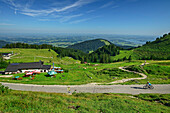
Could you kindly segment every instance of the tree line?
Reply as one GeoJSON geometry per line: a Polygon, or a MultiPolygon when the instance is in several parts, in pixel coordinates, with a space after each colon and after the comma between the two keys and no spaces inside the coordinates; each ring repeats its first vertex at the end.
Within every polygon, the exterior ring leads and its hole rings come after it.
{"type": "Polygon", "coordinates": [[[34,44],[20,43],[9,43],[11,44],[7,44],[2,48],[25,48],[38,49],[49,49],[53,47],[52,45],[44,44],[40,45],[34,44]]]}

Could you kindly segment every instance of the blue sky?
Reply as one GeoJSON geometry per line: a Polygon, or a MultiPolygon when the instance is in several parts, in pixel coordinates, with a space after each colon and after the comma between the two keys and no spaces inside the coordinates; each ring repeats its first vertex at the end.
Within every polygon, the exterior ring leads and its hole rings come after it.
{"type": "Polygon", "coordinates": [[[114,34],[137,35],[161,35],[165,33],[170,32],[170,0],[0,0],[0,33],[91,33],[114,34]]]}

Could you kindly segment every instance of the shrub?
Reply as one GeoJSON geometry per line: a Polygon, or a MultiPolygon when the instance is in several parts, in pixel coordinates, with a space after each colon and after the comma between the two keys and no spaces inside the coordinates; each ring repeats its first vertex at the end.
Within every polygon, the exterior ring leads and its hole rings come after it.
{"type": "Polygon", "coordinates": [[[9,93],[10,90],[9,87],[5,87],[4,85],[0,84],[0,94],[4,94],[9,93]]]}

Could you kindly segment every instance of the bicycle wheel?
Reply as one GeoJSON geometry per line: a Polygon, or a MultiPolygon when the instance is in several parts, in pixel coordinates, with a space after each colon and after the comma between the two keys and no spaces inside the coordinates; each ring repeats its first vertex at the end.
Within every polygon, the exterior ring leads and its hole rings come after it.
{"type": "Polygon", "coordinates": [[[154,88],[152,85],[148,87],[151,89],[155,89],[154,88]]]}
{"type": "Polygon", "coordinates": [[[144,88],[142,89],[148,89],[148,86],[146,85],[142,87],[144,88]]]}

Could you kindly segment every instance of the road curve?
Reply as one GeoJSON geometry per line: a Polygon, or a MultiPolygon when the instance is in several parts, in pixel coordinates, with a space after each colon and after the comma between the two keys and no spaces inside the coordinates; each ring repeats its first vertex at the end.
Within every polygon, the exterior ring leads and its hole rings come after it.
{"type": "MultiPolygon", "coordinates": [[[[147,74],[146,76],[145,74],[133,71],[127,70],[123,67],[119,67],[119,69],[120,69],[127,72],[133,72],[133,73],[141,75],[143,77],[133,78],[129,78],[120,80],[112,81],[114,82],[104,83],[107,84],[111,84],[122,83],[133,80],[137,80],[146,79],[147,78],[147,74]]],[[[86,84],[89,85],[99,85],[103,83],[88,83],[90,84],[86,84]]]]}
{"type": "Polygon", "coordinates": [[[145,85],[39,85],[27,84],[9,83],[3,83],[1,82],[2,85],[7,86],[11,89],[15,90],[30,91],[46,92],[63,93],[68,93],[67,88],[68,87],[70,87],[71,91],[71,93],[75,91],[76,89],[76,93],[119,93],[134,94],[132,95],[143,93],[155,93],[166,94],[170,94],[170,84],[157,84],[152,86],[156,87],[152,90],[148,89],[143,89],[143,86],[145,85]]]}

